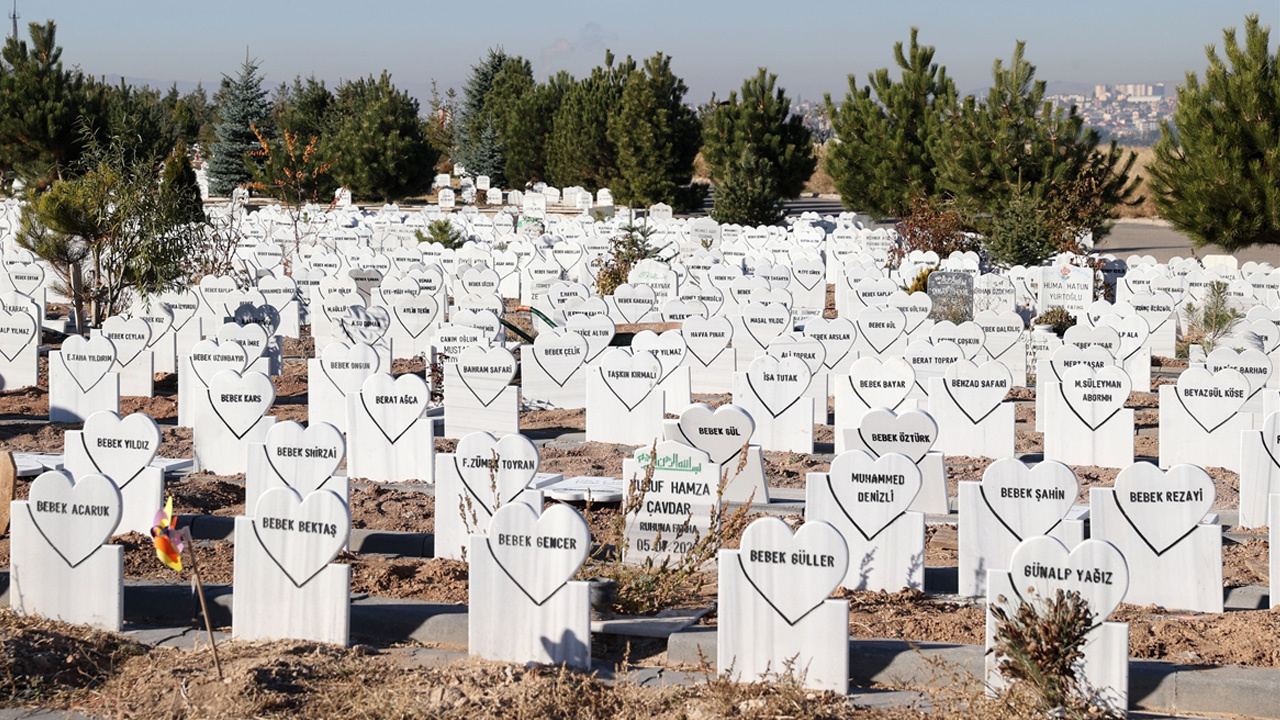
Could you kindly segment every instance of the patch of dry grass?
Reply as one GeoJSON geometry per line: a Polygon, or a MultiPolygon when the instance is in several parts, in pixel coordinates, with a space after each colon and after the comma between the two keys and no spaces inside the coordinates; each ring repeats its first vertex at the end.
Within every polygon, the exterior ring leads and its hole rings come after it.
{"type": "Polygon", "coordinates": [[[1139,204],[1133,206],[1121,205],[1116,207],[1112,212],[1113,217],[1125,219],[1138,218],[1154,218],[1159,217],[1158,209],[1151,197],[1151,193],[1147,186],[1149,175],[1146,170],[1147,165],[1154,160],[1154,151],[1149,147],[1123,147],[1122,150],[1135,152],[1137,156],[1132,170],[1133,174],[1142,178],[1135,192],[1135,196],[1144,198],[1139,204]]]}

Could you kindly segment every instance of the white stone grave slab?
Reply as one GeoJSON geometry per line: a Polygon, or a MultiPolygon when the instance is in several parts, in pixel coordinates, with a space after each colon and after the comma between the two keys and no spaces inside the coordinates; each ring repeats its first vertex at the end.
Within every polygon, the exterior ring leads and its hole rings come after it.
{"type": "Polygon", "coordinates": [[[1013,384],[1009,369],[999,362],[991,361],[978,365],[962,359],[950,366],[942,378],[930,379],[929,413],[936,419],[940,430],[937,448],[946,454],[998,458],[1014,456],[1014,405],[1003,401],[1013,384]]]}
{"type": "Polygon", "coordinates": [[[65,433],[63,468],[77,479],[93,474],[102,474],[110,478],[120,491],[122,504],[119,532],[137,532],[146,536],[154,525],[155,514],[163,504],[164,481],[162,469],[152,465],[161,444],[161,432],[153,419],[143,413],[134,413],[122,419],[117,413],[97,412],[86,420],[82,430],[69,430],[65,433]]]}
{"type": "Polygon", "coordinates": [[[1093,285],[1094,277],[1092,269],[1066,264],[1061,264],[1055,267],[1047,267],[1042,269],[1037,300],[1038,313],[1042,313],[1054,307],[1062,307],[1072,314],[1078,316],[1086,311],[1094,299],[1093,285]]]}
{"type": "Polygon", "coordinates": [[[720,503],[719,488],[722,482],[721,465],[712,462],[708,453],[679,441],[665,440],[636,450],[631,458],[624,458],[622,472],[629,497],[636,501],[624,504],[626,551],[622,559],[624,563],[635,565],[673,563],[695,551],[696,546],[714,530],[720,503]]]}
{"type": "Polygon", "coordinates": [[[37,385],[38,377],[38,352],[41,336],[39,319],[42,315],[37,305],[26,296],[16,293],[2,293],[0,297],[0,389],[14,390],[37,385]]]}
{"type": "Polygon", "coordinates": [[[690,317],[683,322],[681,332],[688,350],[685,360],[689,367],[691,391],[701,393],[731,393],[733,374],[736,368],[736,351],[730,346],[734,336],[734,325],[730,319],[724,316],[714,316],[709,318],[690,317]]]}
{"type": "Polygon", "coordinates": [[[220,342],[214,339],[200,341],[193,345],[189,355],[180,356],[178,376],[178,425],[192,428],[197,407],[207,402],[208,383],[219,372],[225,370],[266,372],[268,361],[261,359],[254,360],[246,349],[234,341],[220,342]]]}
{"type": "Polygon", "coordinates": [[[121,631],[123,619],[123,546],[105,544],[115,533],[120,521],[122,504],[119,491],[109,478],[99,474],[86,475],[77,480],[62,471],[48,471],[36,478],[30,486],[28,500],[10,502],[10,607],[20,615],[36,615],[69,623],[84,624],[111,631],[121,631]]]}
{"type": "Polygon", "coordinates": [[[1013,551],[1023,539],[1042,535],[1053,535],[1071,549],[1084,540],[1084,520],[1069,516],[1079,495],[1079,482],[1070,467],[1056,461],[1043,461],[1030,468],[1015,458],[1002,458],[989,465],[981,482],[961,482],[958,487],[959,535],[959,595],[977,598],[986,594],[988,570],[1008,570],[1013,551]]]}
{"type": "Polygon", "coordinates": [[[714,409],[706,403],[693,403],[683,410],[677,420],[664,420],[665,438],[677,440],[707,453],[714,464],[721,465],[723,476],[721,499],[725,502],[745,503],[769,503],[769,496],[761,449],[750,442],[756,425],[747,411],[733,404],[726,404],[714,409]]]}
{"type": "Polygon", "coordinates": [[[563,476],[538,473],[540,461],[538,450],[529,439],[519,433],[503,435],[500,439],[487,432],[476,432],[460,438],[454,453],[442,453],[436,456],[436,500],[439,510],[435,517],[434,557],[465,559],[469,536],[487,527],[494,512],[504,505],[519,502],[539,510],[543,504],[542,486],[558,481],[563,476]]]}
{"type": "Polygon", "coordinates": [[[849,660],[848,629],[849,601],[827,599],[843,578],[851,556],[839,532],[827,523],[810,520],[794,532],[781,518],[763,516],[747,527],[738,550],[719,551],[717,651],[717,671],[741,682],[768,682],[790,664],[807,688],[845,694],[848,690],[849,660]]]}
{"type": "Polygon", "coordinates": [[[387,373],[377,373],[366,379],[359,393],[348,397],[348,478],[365,478],[374,482],[397,482],[407,480],[433,481],[434,477],[434,446],[432,420],[424,416],[430,399],[430,392],[424,379],[415,373],[394,377],[387,373]]]}
{"type": "Polygon", "coordinates": [[[857,331],[853,321],[847,318],[826,319],[820,316],[807,320],[802,331],[805,336],[816,340],[824,345],[825,353],[823,363],[828,375],[837,375],[847,373],[854,362],[858,359],[854,347],[857,331]]]}
{"type": "Polygon", "coordinates": [[[866,307],[857,313],[855,323],[857,330],[855,349],[860,357],[867,356],[883,357],[901,353],[906,348],[908,336],[907,329],[908,321],[905,313],[897,307],[866,307]]]}
{"type": "Polygon", "coordinates": [[[1124,407],[1132,390],[1130,376],[1120,366],[1108,365],[1097,370],[1082,364],[1066,370],[1060,382],[1045,382],[1037,390],[1046,394],[1044,406],[1047,414],[1044,423],[1044,458],[1072,465],[1089,465],[1114,468],[1126,468],[1134,462],[1134,411],[1124,407]]]}
{"type": "Polygon", "coordinates": [[[1117,475],[1114,488],[1090,488],[1091,536],[1111,543],[1123,553],[1129,568],[1131,583],[1126,600],[1135,605],[1155,604],[1166,608],[1215,613],[1223,612],[1222,527],[1216,522],[1204,522],[1215,500],[1215,483],[1202,468],[1186,464],[1174,466],[1166,472],[1150,463],[1140,462],[1128,466],[1117,475]]]}
{"type": "Polygon", "coordinates": [[[938,425],[926,411],[912,408],[898,413],[885,408],[874,408],[864,413],[856,427],[842,429],[837,438],[836,455],[851,450],[864,451],[877,458],[891,452],[896,452],[909,457],[921,472],[921,489],[909,509],[929,514],[946,515],[950,513],[946,476],[945,456],[940,452],[931,450],[938,437],[938,425]]]}
{"type": "Polygon", "coordinates": [[[1271,412],[1263,422],[1260,430],[1243,430],[1241,440],[1241,463],[1239,477],[1239,524],[1244,527],[1260,527],[1268,523],[1268,502],[1272,495],[1280,494],[1280,412],[1271,412]]]}
{"type": "Polygon", "coordinates": [[[662,369],[658,389],[663,393],[665,406],[669,408],[678,408],[688,405],[691,401],[691,373],[687,365],[688,349],[681,330],[677,329],[657,333],[651,330],[642,330],[634,335],[632,341],[633,351],[646,351],[652,353],[660,362],[662,369]]]}
{"type": "Polygon", "coordinates": [[[814,398],[805,396],[812,378],[807,364],[799,357],[779,358],[769,355],[761,355],[751,362],[746,371],[735,374],[734,382],[733,403],[747,411],[755,422],[754,440],[763,450],[813,453],[813,425],[815,421],[814,398]]]}
{"type": "Polygon", "coordinates": [[[489,660],[503,662],[561,664],[584,669],[590,667],[591,656],[589,583],[572,580],[589,554],[591,538],[588,525],[571,506],[559,504],[541,511],[520,503],[512,503],[498,509],[489,523],[488,533],[471,536],[469,550],[469,588],[468,621],[469,654],[489,660]]]}
{"type": "MultiPolygon", "coordinates": [[[[1093,612],[1098,624],[1090,631],[1082,649],[1084,657],[1077,667],[1077,677],[1090,689],[1095,698],[1117,713],[1124,713],[1128,707],[1129,671],[1128,644],[1128,623],[1105,622],[1124,598],[1130,586],[1128,569],[1123,555],[1114,545],[1098,539],[1085,540],[1070,550],[1057,538],[1046,536],[1025,539],[1013,552],[1009,571],[989,571],[987,588],[988,607],[1004,598],[1006,612],[1012,616],[1016,611],[1019,601],[1035,602],[1050,599],[1059,590],[1079,592],[1093,612]]],[[[992,693],[1004,688],[1007,683],[998,671],[1000,656],[990,652],[986,657],[986,681],[992,693]]],[[[994,645],[995,618],[988,610],[986,628],[986,645],[989,652],[994,645]]]]}
{"type": "Polygon", "coordinates": [[[589,349],[586,339],[577,333],[564,328],[550,328],[542,331],[537,335],[533,344],[522,349],[523,363],[521,367],[521,392],[523,401],[527,406],[541,408],[586,408],[586,379],[588,372],[586,361],[589,349]]]}
{"type": "Polygon", "coordinates": [[[944,377],[947,370],[958,361],[966,359],[963,350],[952,340],[940,339],[936,341],[924,340],[917,340],[910,343],[900,356],[914,369],[915,383],[910,396],[920,402],[928,399],[931,379],[944,377]]]}
{"type": "Polygon", "coordinates": [[[852,590],[883,590],[894,592],[905,588],[924,589],[924,513],[908,510],[922,486],[920,472],[910,458],[896,453],[888,453],[878,458],[857,450],[840,454],[833,459],[828,473],[808,473],[806,487],[806,518],[831,523],[845,539],[849,549],[850,561],[841,585],[852,590]]]}
{"type": "Polygon", "coordinates": [[[740,306],[740,314],[735,318],[734,337],[733,345],[738,369],[745,370],[755,358],[766,353],[769,344],[785,333],[791,332],[794,326],[790,309],[781,303],[746,302],[740,306]]]}
{"type": "Polygon", "coordinates": [[[116,362],[112,369],[119,377],[121,395],[153,397],[154,370],[153,356],[148,348],[151,340],[151,326],[141,317],[126,318],[122,316],[111,316],[104,321],[100,331],[101,335],[111,341],[116,350],[116,362]]]}
{"type": "Polygon", "coordinates": [[[234,594],[232,600],[233,636],[239,640],[254,641],[293,639],[345,645],[349,642],[350,612],[350,565],[332,562],[347,545],[351,524],[349,509],[341,497],[329,490],[314,490],[304,496],[291,487],[275,487],[263,492],[254,505],[253,516],[238,516],[235,521],[234,594]]]}
{"type": "Polygon", "coordinates": [[[222,370],[209,381],[206,393],[207,401],[196,408],[193,423],[193,458],[194,468],[218,475],[232,475],[246,472],[248,463],[248,448],[251,443],[262,443],[275,418],[267,415],[275,401],[275,389],[270,377],[262,373],[252,371],[241,373],[234,370],[222,370]]]}
{"type": "Polygon", "coordinates": [[[1159,390],[1159,465],[1166,469],[1183,463],[1209,467],[1223,467],[1239,473],[1240,445],[1243,431],[1251,428],[1251,415],[1239,412],[1250,394],[1249,380],[1236,370],[1225,369],[1213,374],[1198,366],[1183,371],[1175,385],[1162,385],[1159,390]]]}
{"type": "Polygon", "coordinates": [[[383,357],[374,347],[366,343],[333,342],[319,350],[317,358],[308,359],[308,421],[312,423],[322,422],[332,424],[344,433],[347,429],[347,397],[359,392],[365,380],[375,373],[389,371],[390,364],[384,365],[383,357]]]}
{"type": "Polygon", "coordinates": [[[116,352],[111,341],[100,335],[89,339],[73,334],[64,340],[61,350],[49,352],[49,422],[82,422],[94,413],[102,411],[119,412],[119,375],[110,370],[115,364],[116,352]]]}
{"type": "Polygon", "coordinates": [[[605,351],[589,371],[587,385],[586,436],[587,442],[603,442],[632,445],[647,445],[662,435],[662,424],[665,408],[663,393],[657,389],[662,370],[661,363],[652,353],[641,351],[630,352],[621,348],[613,348],[605,351]]]}
{"type": "Polygon", "coordinates": [[[470,346],[461,351],[456,362],[445,367],[444,387],[445,437],[459,438],[474,432],[489,431],[496,435],[519,432],[520,388],[511,384],[519,367],[515,357],[509,350],[499,347],[488,348],[470,346]]]}
{"type": "Polygon", "coordinates": [[[277,487],[290,487],[304,496],[315,490],[327,490],[336,493],[345,503],[349,501],[349,484],[345,475],[338,475],[338,469],[346,455],[346,441],[341,431],[330,423],[313,421],[306,428],[294,421],[276,422],[267,433],[264,443],[250,445],[245,482],[245,507],[253,507],[264,491],[277,487]]]}

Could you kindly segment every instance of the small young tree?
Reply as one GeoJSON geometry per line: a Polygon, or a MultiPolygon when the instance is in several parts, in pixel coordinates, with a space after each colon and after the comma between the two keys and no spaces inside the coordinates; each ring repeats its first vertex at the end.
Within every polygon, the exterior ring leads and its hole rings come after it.
{"type": "Polygon", "coordinates": [[[1212,243],[1230,252],[1250,246],[1280,244],[1280,57],[1269,46],[1269,27],[1260,25],[1258,14],[1247,15],[1243,47],[1239,44],[1234,27],[1224,31],[1225,61],[1211,45],[1206,51],[1208,62],[1203,86],[1194,73],[1187,73],[1185,86],[1178,87],[1178,105],[1171,122],[1162,122],[1153,162],[1148,166],[1155,202],[1162,216],[1191,237],[1197,248],[1212,243]]]}
{"type": "Polygon", "coordinates": [[[198,180],[191,163],[186,144],[180,138],[163,166],[160,185],[160,192],[169,196],[164,202],[172,205],[175,221],[180,222],[202,223],[206,221],[198,180]]]}
{"type": "Polygon", "coordinates": [[[346,83],[339,88],[335,104],[334,132],[324,140],[322,157],[333,158],[332,174],[338,183],[349,188],[354,198],[387,202],[425,193],[430,188],[438,155],[425,138],[417,101],[393,85],[389,74],[385,70],[379,78],[370,77],[346,83]]]}
{"type": "Polygon", "coordinates": [[[745,225],[770,225],[779,223],[783,217],[782,196],[777,187],[776,170],[768,161],[757,156],[753,146],[745,146],[738,162],[720,171],[720,181],[716,189],[715,202],[712,215],[718,222],[745,225]]]}
{"type": "Polygon", "coordinates": [[[623,89],[619,111],[609,118],[608,137],[618,149],[618,177],[613,189],[615,199],[632,206],[644,207],[660,202],[671,204],[677,203],[677,189],[691,182],[694,162],[701,142],[701,126],[695,112],[682,102],[688,88],[671,70],[669,56],[659,53],[644,62],[643,68],[632,72],[623,89]]]}
{"type": "Polygon", "coordinates": [[[905,52],[902,41],[895,44],[894,53],[901,75],[899,82],[891,80],[887,67],[867,76],[871,85],[858,89],[855,76],[849,75],[849,89],[844,102],[834,105],[829,94],[825,99],[836,141],[827,145],[824,163],[847,209],[869,211],[878,215],[901,216],[909,211],[915,197],[932,197],[936,188],[935,166],[930,143],[944,116],[956,104],[956,89],[945,68],[932,62],[935,50],[932,46],[920,46],[917,41],[917,28],[911,28],[909,49],[905,52]]]}
{"type": "Polygon", "coordinates": [[[228,197],[236,187],[249,183],[252,179],[250,153],[258,147],[256,129],[271,136],[271,107],[258,72],[259,64],[255,61],[246,59],[237,78],[223,77],[218,109],[219,118],[214,128],[217,140],[211,149],[212,155],[209,161],[209,185],[211,195],[228,197]]]}
{"type": "Polygon", "coordinates": [[[707,119],[703,134],[703,153],[716,194],[716,219],[722,222],[742,222],[755,224],[778,221],[777,209],[782,200],[798,196],[815,169],[816,163],[810,131],[804,127],[802,116],[791,114],[790,103],[783,88],[776,87],[777,76],[760,67],[756,76],[746,79],[740,92],[731,93],[728,101],[715,108],[707,119]],[[730,212],[721,199],[726,191],[734,193],[737,210],[730,212]],[[767,175],[751,181],[745,174],[748,168],[767,175]],[[727,184],[732,181],[747,185],[731,191],[727,184]],[[772,202],[765,202],[761,192],[773,192],[772,202]],[[743,216],[742,210],[758,208],[761,215],[753,217],[754,209],[743,216]],[[743,197],[752,197],[751,201],[744,203],[743,197]]]}
{"type": "Polygon", "coordinates": [[[458,107],[456,91],[449,87],[443,97],[439,94],[436,82],[433,78],[431,86],[431,97],[428,104],[428,110],[424,123],[424,134],[428,142],[439,154],[441,161],[451,161],[455,148],[455,129],[458,107]]]}
{"type": "Polygon", "coordinates": [[[83,331],[86,318],[85,305],[90,306],[89,316],[95,325],[110,314],[123,311],[132,294],[147,296],[189,283],[188,270],[205,249],[205,226],[191,219],[189,201],[181,192],[156,191],[161,181],[161,164],[153,157],[137,158],[127,144],[117,139],[104,146],[89,139],[78,177],[55,182],[48,191],[34,195],[24,208],[18,242],[49,263],[75,307],[83,331]]]}

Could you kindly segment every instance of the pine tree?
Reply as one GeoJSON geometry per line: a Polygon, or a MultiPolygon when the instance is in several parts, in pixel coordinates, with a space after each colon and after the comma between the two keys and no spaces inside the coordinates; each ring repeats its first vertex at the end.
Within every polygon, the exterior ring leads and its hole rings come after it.
{"type": "Polygon", "coordinates": [[[488,103],[488,97],[495,87],[495,82],[505,67],[516,66],[509,73],[504,83],[509,92],[516,75],[527,72],[530,82],[532,78],[531,65],[521,57],[507,55],[502,48],[489,49],[487,56],[471,68],[471,73],[465,85],[455,138],[457,145],[454,155],[455,163],[463,165],[467,173],[474,176],[484,174],[501,177],[506,165],[499,148],[486,143],[486,138],[500,140],[500,120],[494,117],[497,107],[488,103]],[[499,131],[497,135],[487,133],[487,127],[492,126],[499,131]]]}
{"type": "Polygon", "coordinates": [[[235,188],[251,181],[249,153],[260,146],[252,127],[269,134],[271,107],[258,72],[259,65],[256,61],[246,60],[237,78],[223,77],[218,110],[219,119],[214,128],[217,140],[211,149],[212,155],[209,161],[209,176],[210,194],[217,196],[229,196],[235,188]]]}
{"type": "Polygon", "coordinates": [[[522,187],[527,183],[548,180],[547,154],[554,121],[566,92],[573,84],[573,79],[567,72],[561,71],[544,83],[539,84],[508,107],[504,124],[504,152],[506,159],[505,175],[508,183],[515,187],[522,187]]]}
{"type": "Polygon", "coordinates": [[[778,224],[783,216],[781,200],[782,196],[776,185],[776,167],[756,155],[754,146],[745,145],[738,161],[721,170],[721,181],[717,187],[712,217],[719,222],[753,226],[778,224]]]}
{"type": "Polygon", "coordinates": [[[660,202],[672,204],[677,202],[677,189],[691,181],[694,161],[701,143],[701,124],[694,111],[682,103],[688,89],[683,81],[671,72],[669,56],[659,53],[645,61],[643,69],[632,72],[623,89],[619,111],[610,118],[608,137],[618,150],[618,177],[613,188],[615,199],[632,206],[643,207],[660,202]]]}
{"type": "Polygon", "coordinates": [[[196,174],[192,166],[185,143],[179,138],[170,156],[166,160],[161,174],[160,185],[160,192],[170,197],[166,204],[174,208],[173,213],[175,222],[186,222],[199,223],[205,221],[202,200],[196,174]]]}
{"type": "Polygon", "coordinates": [[[298,75],[291,86],[282,83],[276,92],[274,100],[273,118],[277,130],[293,132],[306,143],[312,138],[321,137],[330,129],[331,119],[329,112],[334,102],[334,95],[325,85],[324,81],[311,76],[304,81],[298,75]]]}
{"type": "Polygon", "coordinates": [[[935,50],[932,46],[919,46],[916,27],[910,32],[910,48],[905,54],[902,41],[895,44],[894,55],[902,76],[897,83],[891,79],[887,67],[868,75],[869,85],[858,89],[854,75],[849,76],[849,90],[844,101],[836,107],[828,94],[825,101],[837,142],[828,143],[824,163],[847,209],[869,211],[878,215],[901,216],[907,213],[914,197],[933,196],[935,189],[935,163],[928,143],[945,113],[956,105],[956,89],[945,68],[932,62],[935,50]]]}
{"type": "MultiPolygon", "coordinates": [[[[744,81],[741,92],[730,93],[728,101],[716,107],[707,120],[703,134],[703,153],[716,194],[716,217],[722,222],[731,222],[720,218],[742,215],[737,211],[721,210],[721,196],[727,189],[736,197],[744,195],[755,197],[766,190],[776,193],[771,206],[756,200],[741,206],[749,208],[775,207],[784,199],[797,197],[817,166],[810,132],[802,123],[802,117],[791,113],[790,104],[784,89],[776,87],[777,76],[760,67],[758,74],[744,81]],[[768,182],[751,181],[745,173],[748,167],[767,175],[768,182]],[[730,188],[730,183],[748,183],[748,187],[730,188]]],[[[772,209],[759,215],[759,223],[775,222],[778,214],[772,209]]],[[[744,215],[738,222],[753,222],[753,218],[744,215]]]]}
{"type": "Polygon", "coordinates": [[[379,79],[369,77],[339,86],[334,107],[334,130],[324,142],[322,155],[333,163],[332,174],[339,183],[348,187],[356,199],[388,202],[424,193],[430,188],[438,155],[426,139],[417,101],[393,85],[389,74],[385,70],[379,79]]]}
{"type": "Polygon", "coordinates": [[[590,75],[568,89],[554,118],[547,153],[547,167],[551,182],[559,187],[581,186],[593,192],[603,187],[610,187],[618,175],[617,149],[608,136],[609,118],[618,112],[624,83],[637,66],[630,56],[615,66],[612,52],[606,51],[604,66],[597,66],[590,75]]]}
{"type": "Polygon", "coordinates": [[[1197,247],[1212,243],[1230,252],[1249,246],[1280,244],[1280,58],[1269,47],[1269,27],[1260,26],[1257,14],[1246,17],[1244,45],[1239,44],[1234,27],[1224,31],[1225,61],[1211,45],[1206,51],[1208,65],[1202,86],[1194,73],[1187,73],[1185,86],[1178,87],[1178,105],[1171,123],[1161,123],[1161,138],[1155,146],[1155,161],[1148,166],[1155,202],[1162,216],[1191,237],[1197,247]]]}
{"type": "Polygon", "coordinates": [[[0,66],[0,172],[21,178],[30,190],[42,190],[55,180],[75,171],[75,167],[86,149],[86,140],[103,130],[105,107],[104,90],[77,69],[64,69],[61,59],[62,49],[56,43],[56,26],[52,20],[44,24],[34,23],[29,24],[31,43],[8,37],[2,52],[3,62],[0,66]],[[93,129],[93,134],[81,133],[82,123],[93,129]]]}
{"type": "Polygon", "coordinates": [[[993,83],[984,101],[968,96],[961,107],[950,112],[929,145],[936,163],[937,189],[954,197],[959,207],[971,215],[1000,215],[1016,194],[1026,194],[1041,210],[1060,219],[1060,230],[1069,237],[1090,229],[1097,239],[1105,234],[1107,212],[1118,203],[1129,201],[1138,180],[1129,176],[1136,155],[1129,153],[1127,159],[1114,141],[1107,150],[1100,150],[1097,130],[1087,129],[1074,106],[1067,112],[1045,100],[1045,82],[1035,80],[1035,67],[1023,58],[1024,43],[1018,42],[1009,66],[997,59],[993,69],[993,83]]]}

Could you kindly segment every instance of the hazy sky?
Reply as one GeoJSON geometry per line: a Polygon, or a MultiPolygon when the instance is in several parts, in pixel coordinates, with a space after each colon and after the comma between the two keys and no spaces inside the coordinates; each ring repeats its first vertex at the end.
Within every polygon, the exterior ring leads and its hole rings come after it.
{"type": "Polygon", "coordinates": [[[512,2],[485,0],[466,2],[329,2],[325,0],[226,0],[191,3],[179,0],[18,0],[22,38],[30,21],[56,20],[64,61],[94,75],[121,75],[160,83],[201,81],[212,91],[223,73],[235,74],[247,51],[259,60],[270,87],[301,73],[334,82],[389,70],[397,84],[424,99],[433,78],[443,87],[461,87],[471,66],[492,45],[529,58],[539,79],[562,68],[580,77],[602,61],[605,48],[640,59],[661,50],[673,57],[673,69],[689,84],[688,102],[701,103],[714,91],[722,97],[763,64],[778,75],[791,96],[819,100],[825,91],[843,98],[850,72],[864,85],[867,71],[893,65],[892,45],[918,26],[921,42],[938,47],[935,61],[945,65],[964,93],[986,87],[993,59],[1010,55],[1016,40],[1027,40],[1027,55],[1043,80],[1087,83],[1182,82],[1186,70],[1203,71],[1205,44],[1221,45],[1223,27],[1243,27],[1245,14],[1256,11],[1273,28],[1272,47],[1280,40],[1280,0],[1080,0],[1070,3],[1048,1],[896,0],[829,2],[588,1],[512,2]]]}

